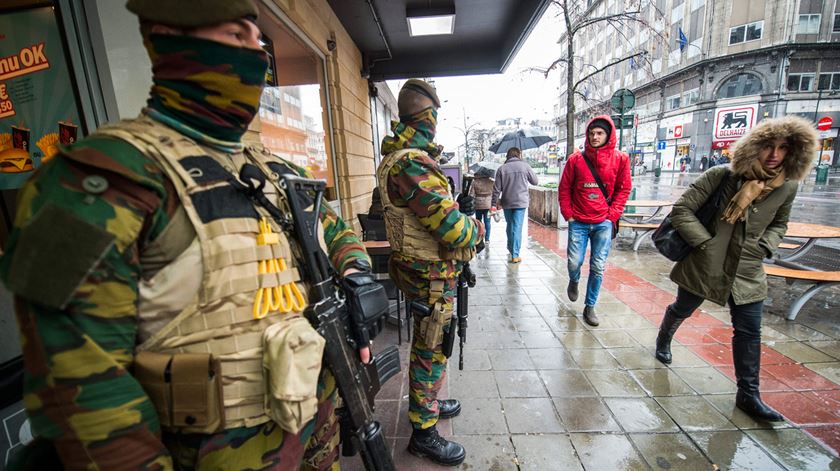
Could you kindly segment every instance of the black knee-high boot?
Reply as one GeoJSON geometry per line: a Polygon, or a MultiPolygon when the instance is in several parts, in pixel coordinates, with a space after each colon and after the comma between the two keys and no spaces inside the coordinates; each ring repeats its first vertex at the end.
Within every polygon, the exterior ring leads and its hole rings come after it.
{"type": "Polygon", "coordinates": [[[765,404],[760,398],[759,389],[760,358],[761,344],[759,339],[741,339],[733,338],[732,344],[734,364],[738,389],[736,397],[736,406],[754,419],[769,421],[780,421],[784,420],[780,414],[765,404]]]}
{"type": "Polygon", "coordinates": [[[676,317],[671,311],[670,306],[666,311],[660,326],[656,341],[656,357],[661,363],[670,364],[672,361],[672,356],[670,346],[674,334],[685,319],[676,317]]]}

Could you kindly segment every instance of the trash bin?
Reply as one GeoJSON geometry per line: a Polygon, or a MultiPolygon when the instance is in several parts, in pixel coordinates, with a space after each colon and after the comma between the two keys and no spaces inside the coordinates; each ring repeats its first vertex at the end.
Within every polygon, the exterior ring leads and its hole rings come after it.
{"type": "Polygon", "coordinates": [[[824,185],[828,183],[828,176],[830,165],[821,164],[816,167],[816,184],[820,185],[824,185]]]}
{"type": "Polygon", "coordinates": [[[656,177],[660,177],[661,175],[661,167],[656,167],[654,170],[654,176],[656,177]]]}

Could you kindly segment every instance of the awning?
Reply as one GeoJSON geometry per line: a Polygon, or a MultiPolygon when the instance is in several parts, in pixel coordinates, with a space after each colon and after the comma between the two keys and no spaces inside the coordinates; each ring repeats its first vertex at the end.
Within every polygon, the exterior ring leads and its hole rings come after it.
{"type": "Polygon", "coordinates": [[[363,55],[364,72],[373,80],[498,73],[503,72],[551,2],[550,0],[503,0],[481,1],[456,0],[328,0],[329,4],[363,55]],[[423,36],[409,36],[407,13],[408,8],[416,10],[429,9],[455,9],[454,34],[423,36]]]}

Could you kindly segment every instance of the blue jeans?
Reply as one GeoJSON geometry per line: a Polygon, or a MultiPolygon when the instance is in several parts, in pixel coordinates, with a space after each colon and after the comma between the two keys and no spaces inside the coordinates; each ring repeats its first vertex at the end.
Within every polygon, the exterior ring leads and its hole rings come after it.
{"type": "Polygon", "coordinates": [[[490,233],[491,223],[492,217],[490,216],[490,212],[489,208],[484,210],[476,210],[475,216],[478,220],[482,222],[485,228],[485,241],[489,241],[490,237],[490,233]]]}
{"type": "Polygon", "coordinates": [[[507,247],[512,258],[518,258],[521,245],[522,229],[527,208],[520,208],[508,209],[503,209],[507,225],[506,236],[507,234],[507,247]]]}
{"type": "Polygon", "coordinates": [[[568,229],[567,259],[570,281],[576,283],[580,281],[581,267],[584,261],[587,244],[591,239],[590,267],[585,302],[585,306],[594,306],[597,301],[609,252],[611,247],[612,235],[612,223],[609,219],[597,224],[590,224],[573,221],[569,222],[568,229]]]}

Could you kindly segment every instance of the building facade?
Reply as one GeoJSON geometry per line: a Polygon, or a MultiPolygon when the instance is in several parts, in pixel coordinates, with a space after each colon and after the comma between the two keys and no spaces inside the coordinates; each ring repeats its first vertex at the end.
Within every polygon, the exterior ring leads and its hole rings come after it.
{"type": "MultiPolygon", "coordinates": [[[[637,116],[637,126],[624,131],[623,150],[632,153],[649,169],[659,166],[665,171],[677,171],[686,160],[697,171],[703,158],[727,156],[731,144],[762,119],[787,115],[799,115],[815,121],[833,122],[821,135],[820,162],[840,166],[837,138],[840,115],[840,0],[653,0],[642,3],[640,22],[632,22],[622,32],[591,26],[576,37],[576,51],[587,62],[599,67],[635,52],[646,51],[645,60],[628,60],[607,69],[582,86],[576,104],[576,146],[583,143],[583,128],[590,117],[608,110],[609,97],[618,89],[625,88],[634,91],[637,105],[629,112],[637,116]]],[[[623,1],[598,0],[590,2],[586,16],[600,17],[624,8],[623,1]]],[[[557,109],[559,129],[565,133],[565,80],[557,109]]]]}

